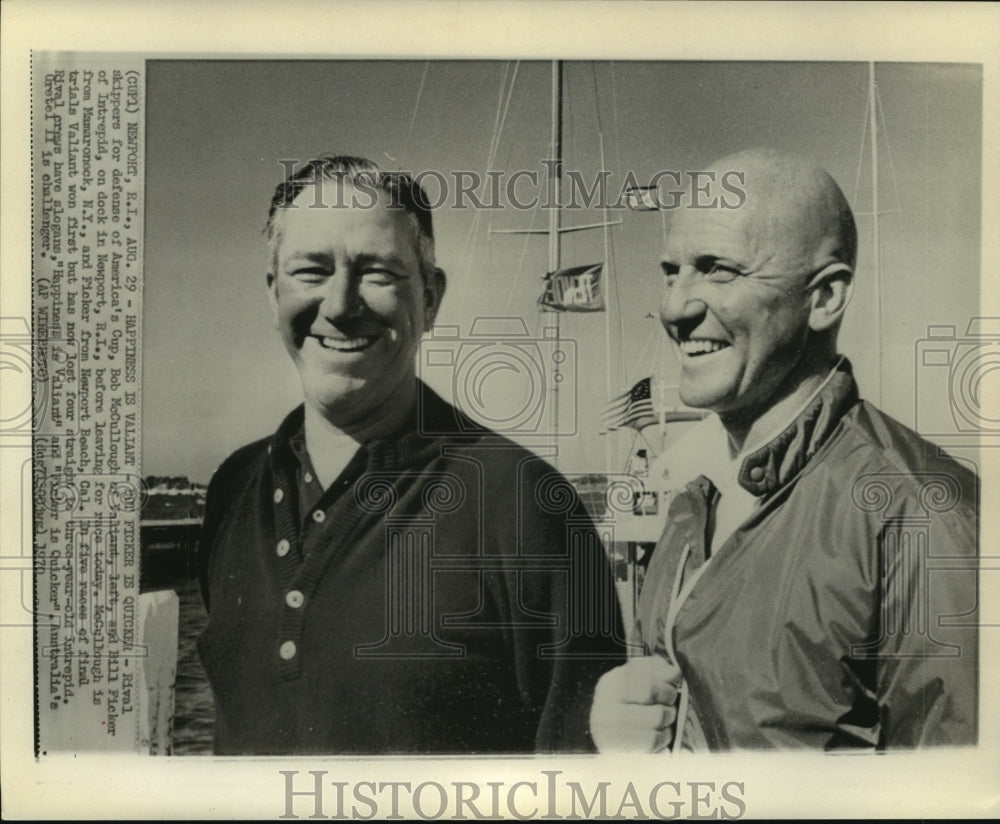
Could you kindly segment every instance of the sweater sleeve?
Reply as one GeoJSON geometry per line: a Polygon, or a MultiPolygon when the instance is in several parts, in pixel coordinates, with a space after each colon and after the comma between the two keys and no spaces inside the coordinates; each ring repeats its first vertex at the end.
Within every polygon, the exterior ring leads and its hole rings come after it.
{"type": "Polygon", "coordinates": [[[234,453],[221,464],[211,478],[206,494],[205,512],[199,537],[198,552],[198,569],[200,589],[206,610],[210,612],[210,592],[209,587],[213,546],[215,537],[222,522],[238,483],[245,477],[252,459],[264,442],[262,441],[242,448],[234,453]]]}
{"type": "Polygon", "coordinates": [[[554,602],[568,604],[565,624],[554,632],[552,645],[544,648],[552,655],[552,672],[536,737],[536,750],[540,752],[591,752],[596,749],[589,730],[589,713],[597,681],[603,673],[625,662],[625,637],[611,569],[597,533],[591,529],[590,535],[581,535],[579,548],[574,549],[570,572],[556,588],[554,602]]]}
{"type": "Polygon", "coordinates": [[[553,616],[547,625],[518,630],[519,679],[538,718],[535,746],[538,752],[593,752],[588,721],[594,689],[601,674],[625,661],[625,636],[611,567],[599,534],[569,481],[542,461],[522,468],[519,501],[519,555],[524,567],[511,579],[521,612],[553,616]]]}

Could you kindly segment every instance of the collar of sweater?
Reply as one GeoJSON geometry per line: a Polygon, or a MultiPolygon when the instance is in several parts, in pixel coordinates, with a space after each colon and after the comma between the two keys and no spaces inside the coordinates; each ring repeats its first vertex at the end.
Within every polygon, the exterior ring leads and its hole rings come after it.
{"type": "MultiPolygon", "coordinates": [[[[406,423],[394,437],[373,440],[364,444],[358,455],[364,455],[364,471],[378,472],[400,470],[422,463],[439,451],[443,440],[476,440],[492,434],[489,430],[473,421],[443,399],[425,384],[418,380],[417,401],[406,423]]],[[[270,441],[268,449],[273,469],[288,465],[287,461],[294,456],[290,441],[302,430],[304,422],[304,405],[300,405],[286,417],[270,441]]]]}

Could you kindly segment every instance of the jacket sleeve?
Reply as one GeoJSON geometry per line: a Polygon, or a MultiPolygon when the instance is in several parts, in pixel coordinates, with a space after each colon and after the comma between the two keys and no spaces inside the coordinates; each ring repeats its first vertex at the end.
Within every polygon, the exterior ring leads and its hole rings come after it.
{"type": "Polygon", "coordinates": [[[943,490],[935,497],[930,490],[920,490],[908,500],[904,512],[885,524],[880,538],[881,593],[877,685],[880,717],[880,748],[975,744],[977,737],[978,679],[977,490],[974,482],[943,490]]]}

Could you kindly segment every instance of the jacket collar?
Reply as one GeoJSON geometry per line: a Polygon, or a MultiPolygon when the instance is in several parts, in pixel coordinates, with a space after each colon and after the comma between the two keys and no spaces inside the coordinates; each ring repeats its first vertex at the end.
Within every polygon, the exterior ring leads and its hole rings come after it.
{"type": "Polygon", "coordinates": [[[831,375],[816,395],[790,425],[764,445],[747,454],[743,459],[738,475],[738,481],[741,487],[758,497],[771,495],[795,477],[833,433],[842,417],[860,399],[850,364],[846,358],[842,358],[831,375]]]}

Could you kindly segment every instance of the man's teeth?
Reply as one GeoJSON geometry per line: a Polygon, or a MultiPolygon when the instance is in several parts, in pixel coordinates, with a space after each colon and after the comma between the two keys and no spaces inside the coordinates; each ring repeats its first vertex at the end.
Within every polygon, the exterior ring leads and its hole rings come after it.
{"type": "Polygon", "coordinates": [[[325,348],[343,352],[351,352],[360,350],[367,347],[377,340],[377,336],[371,336],[347,339],[327,337],[319,337],[318,339],[321,345],[325,348]]]}
{"type": "Polygon", "coordinates": [[[683,353],[687,355],[697,355],[717,352],[729,345],[720,341],[691,339],[680,343],[680,347],[683,353]]]}

